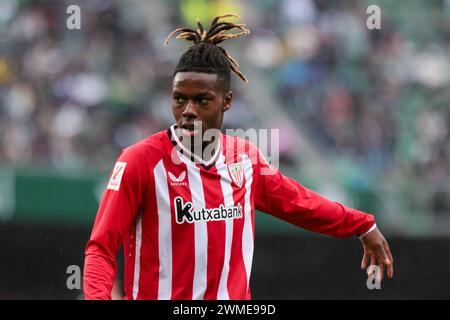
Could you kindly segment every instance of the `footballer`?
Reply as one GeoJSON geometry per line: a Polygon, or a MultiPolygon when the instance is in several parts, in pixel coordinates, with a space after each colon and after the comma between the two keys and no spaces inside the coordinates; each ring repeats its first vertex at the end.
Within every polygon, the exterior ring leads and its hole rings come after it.
{"type": "Polygon", "coordinates": [[[251,299],[250,282],[255,236],[255,209],[267,213],[304,229],[338,238],[359,237],[364,250],[361,268],[365,270],[371,264],[379,267],[378,277],[381,281],[385,271],[390,279],[393,275],[393,259],[388,245],[375,223],[374,216],[329,200],[284,175],[266,161],[255,145],[246,140],[219,133],[225,112],[231,108],[233,95],[230,86],[231,71],[247,82],[237,63],[224,48],[218,45],[225,40],[247,35],[249,31],[244,24],[236,24],[220,20],[234,15],[228,14],[214,18],[207,31],[199,21],[197,29],[178,28],[169,35],[165,44],[178,32],[177,38],[193,42],[192,46],[182,55],[173,73],[172,96],[173,125],[125,149],[120,153],[101,201],[90,239],[85,249],[84,288],[85,299],[110,299],[117,270],[116,256],[122,244],[125,253],[124,276],[125,299],[145,299],[184,300],[199,299],[222,300],[251,299]],[[219,132],[212,138],[197,144],[193,142],[210,131],[219,132]],[[239,33],[228,33],[237,28],[239,33]]]}

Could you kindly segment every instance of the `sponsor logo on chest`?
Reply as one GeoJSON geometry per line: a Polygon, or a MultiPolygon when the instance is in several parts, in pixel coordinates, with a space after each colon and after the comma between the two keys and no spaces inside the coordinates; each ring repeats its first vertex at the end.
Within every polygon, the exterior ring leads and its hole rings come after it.
{"type": "Polygon", "coordinates": [[[211,209],[203,208],[198,210],[194,210],[192,202],[184,202],[182,197],[177,197],[174,199],[175,211],[175,216],[177,224],[188,223],[192,223],[200,221],[208,222],[209,221],[221,221],[229,219],[239,219],[243,217],[242,207],[238,202],[237,206],[231,206],[227,207],[222,204],[217,208],[209,208],[211,209]]]}
{"type": "Polygon", "coordinates": [[[177,178],[173,173],[169,172],[168,173],[170,180],[170,185],[173,186],[185,186],[187,185],[186,178],[186,171],[183,171],[177,178]]]}

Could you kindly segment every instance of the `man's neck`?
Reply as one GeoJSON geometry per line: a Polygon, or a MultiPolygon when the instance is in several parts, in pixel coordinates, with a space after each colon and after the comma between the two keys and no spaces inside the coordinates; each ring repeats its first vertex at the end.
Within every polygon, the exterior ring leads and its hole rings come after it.
{"type": "Polygon", "coordinates": [[[202,137],[198,136],[194,138],[186,138],[180,134],[181,133],[174,129],[174,134],[177,138],[178,142],[189,152],[193,155],[195,155],[199,158],[206,162],[210,161],[213,157],[217,155],[217,151],[220,146],[220,137],[215,138],[211,141],[203,141],[202,137]]]}
{"type": "Polygon", "coordinates": [[[206,162],[207,162],[215,155],[216,151],[219,146],[217,141],[206,141],[202,142],[198,141],[191,141],[184,139],[185,140],[181,142],[185,148],[189,150],[191,153],[196,155],[202,159],[206,162]]]}

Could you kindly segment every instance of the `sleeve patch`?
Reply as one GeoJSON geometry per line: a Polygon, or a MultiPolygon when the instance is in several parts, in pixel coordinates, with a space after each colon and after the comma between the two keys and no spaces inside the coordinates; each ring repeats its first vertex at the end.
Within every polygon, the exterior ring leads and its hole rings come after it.
{"type": "Polygon", "coordinates": [[[120,188],[121,181],[127,164],[126,162],[117,162],[115,165],[114,169],[110,178],[108,185],[107,184],[107,189],[112,190],[118,191],[120,188]]]}

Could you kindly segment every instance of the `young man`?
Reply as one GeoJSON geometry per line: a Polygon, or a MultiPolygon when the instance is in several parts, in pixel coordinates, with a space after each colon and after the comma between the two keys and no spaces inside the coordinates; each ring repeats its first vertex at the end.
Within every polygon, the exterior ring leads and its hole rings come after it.
{"type": "Polygon", "coordinates": [[[364,270],[369,265],[378,265],[380,281],[386,269],[389,277],[393,277],[393,261],[388,245],[375,224],[373,216],[328,200],[280,173],[267,162],[254,145],[245,140],[220,134],[199,144],[192,142],[210,132],[221,128],[224,113],[231,107],[230,70],[246,81],[237,64],[224,49],[216,45],[224,40],[241,36],[249,33],[245,26],[219,21],[224,15],[214,19],[209,30],[205,31],[199,22],[197,30],[179,28],[169,35],[166,43],[175,32],[182,32],[177,38],[193,41],[194,45],[182,55],[174,73],[173,84],[173,112],[176,123],[167,130],[149,137],[123,150],[118,159],[100,205],[92,234],[86,248],[84,276],[84,290],[86,299],[110,299],[116,271],[116,254],[123,243],[125,256],[125,290],[127,299],[251,299],[249,283],[254,245],[254,209],[260,210],[303,228],[336,237],[360,236],[365,252],[361,266],[364,270]],[[242,31],[236,34],[226,34],[233,27],[242,31]]]}

